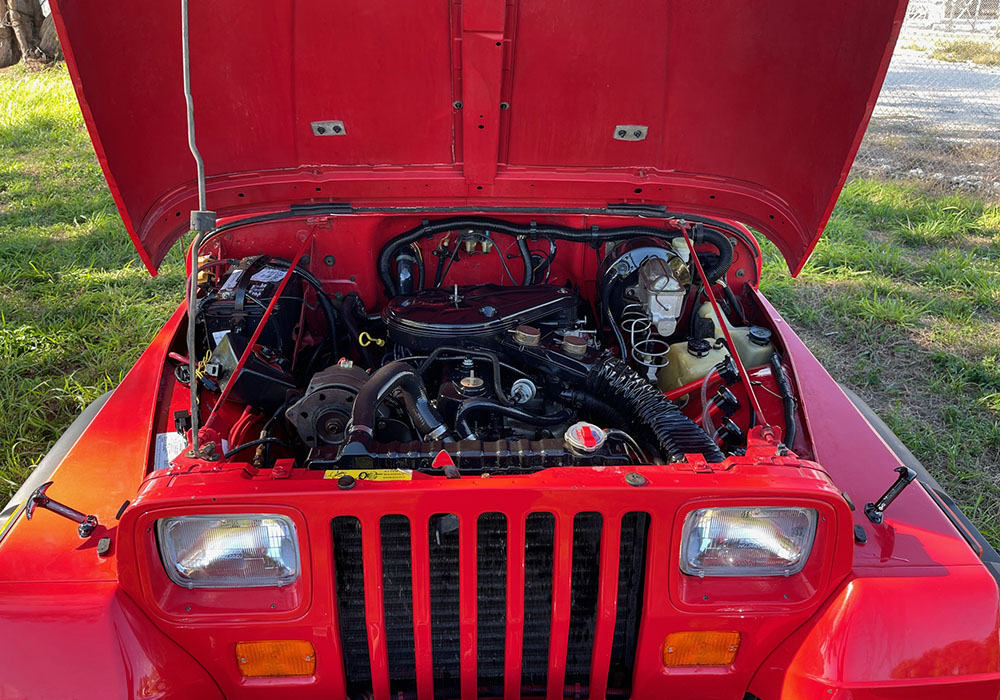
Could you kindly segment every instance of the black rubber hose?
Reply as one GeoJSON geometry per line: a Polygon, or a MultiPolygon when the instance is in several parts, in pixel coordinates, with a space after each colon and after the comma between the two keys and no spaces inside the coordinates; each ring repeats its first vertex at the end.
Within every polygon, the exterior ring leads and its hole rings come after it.
{"type": "Polygon", "coordinates": [[[247,442],[231,449],[224,453],[224,458],[229,459],[234,455],[247,449],[261,445],[270,444],[276,444],[284,447],[288,447],[287,443],[277,438],[272,437],[268,437],[247,442]]]}
{"type": "Polygon", "coordinates": [[[475,434],[468,422],[468,416],[473,413],[482,412],[504,416],[527,424],[539,426],[549,426],[567,422],[571,417],[571,413],[566,409],[547,416],[543,416],[529,413],[521,409],[510,406],[505,406],[486,398],[474,398],[463,401],[457,409],[455,423],[460,439],[477,439],[475,434]]]}
{"type": "MultiPolygon", "coordinates": [[[[418,366],[417,371],[422,377],[429,366],[444,353],[453,353],[462,357],[476,357],[489,360],[491,364],[493,377],[493,389],[497,400],[506,406],[512,405],[501,384],[501,362],[496,354],[485,350],[476,350],[450,346],[438,346],[418,366]]],[[[409,361],[414,358],[408,358],[403,361],[409,361]]]]}
{"type": "Polygon", "coordinates": [[[522,286],[527,286],[533,283],[533,266],[530,253],[528,248],[527,243],[523,237],[517,237],[517,243],[522,259],[524,267],[522,286]]]}
{"type": "Polygon", "coordinates": [[[355,399],[352,410],[350,442],[361,442],[367,449],[371,443],[377,410],[383,401],[391,395],[400,399],[412,423],[423,439],[449,442],[453,441],[443,420],[431,401],[423,381],[413,367],[401,360],[389,363],[377,370],[361,388],[355,399]]]}
{"type": "Polygon", "coordinates": [[[710,462],[722,462],[725,456],[711,438],[695,423],[681,412],[675,404],[621,360],[609,354],[605,354],[588,374],[586,384],[589,392],[597,395],[619,407],[626,416],[632,418],[631,423],[648,435],[659,448],[663,456],[673,462],[683,461],[685,454],[701,454],[710,462]]]}
{"type": "Polygon", "coordinates": [[[585,391],[577,389],[572,389],[561,392],[558,396],[560,400],[575,407],[585,416],[603,426],[611,428],[626,429],[630,427],[627,418],[618,410],[598,397],[585,391]]]}
{"type": "MultiPolygon", "coordinates": [[[[398,291],[392,276],[392,263],[401,248],[428,236],[465,229],[481,229],[513,236],[537,236],[581,242],[604,242],[640,237],[652,237],[668,240],[677,237],[677,229],[658,228],[646,226],[632,226],[602,229],[598,227],[579,229],[554,225],[521,225],[495,219],[472,217],[466,217],[427,222],[389,241],[379,252],[377,267],[379,276],[389,297],[395,296],[398,291]]],[[[699,225],[696,229],[696,243],[707,242],[719,248],[720,259],[708,275],[725,273],[732,261],[733,252],[726,236],[719,231],[699,225]]]]}
{"type": "Polygon", "coordinates": [[[713,283],[722,278],[728,271],[734,259],[734,253],[728,237],[719,231],[697,224],[694,229],[693,242],[696,245],[707,243],[718,249],[719,257],[715,264],[705,269],[705,273],[708,283],[713,283]]]}
{"type": "Polygon", "coordinates": [[[626,357],[628,350],[616,319],[614,317],[610,307],[610,296],[612,284],[602,284],[601,307],[607,322],[610,326],[619,345],[621,357],[626,357]]]}
{"type": "Polygon", "coordinates": [[[740,322],[740,325],[745,326],[749,325],[747,317],[741,304],[732,290],[728,285],[724,285],[723,288],[724,294],[732,311],[736,314],[740,322]]]}
{"type": "Polygon", "coordinates": [[[773,353],[770,359],[771,367],[783,401],[785,422],[786,426],[784,440],[785,445],[791,447],[794,442],[797,433],[796,410],[796,400],[793,395],[790,382],[782,364],[782,357],[777,353],[773,353]]]}
{"type": "Polygon", "coordinates": [[[417,259],[415,255],[410,252],[404,251],[396,257],[397,286],[400,294],[409,295],[419,290],[418,285],[418,275],[416,271],[417,259]]]}
{"type": "Polygon", "coordinates": [[[344,323],[347,328],[350,339],[357,347],[367,367],[374,367],[376,364],[368,349],[360,344],[359,340],[360,332],[356,319],[358,314],[364,315],[365,311],[363,302],[357,293],[353,292],[345,296],[341,310],[344,323]]]}

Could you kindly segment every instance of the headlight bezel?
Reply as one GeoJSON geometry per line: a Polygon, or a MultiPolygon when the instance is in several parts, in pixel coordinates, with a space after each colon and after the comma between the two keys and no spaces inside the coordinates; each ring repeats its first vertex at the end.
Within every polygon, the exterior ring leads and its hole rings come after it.
{"type": "MultiPolygon", "coordinates": [[[[123,542],[124,547],[134,548],[134,567],[120,567],[120,577],[123,587],[134,592],[157,617],[177,623],[216,620],[237,623],[290,620],[301,616],[311,605],[315,584],[313,573],[315,555],[310,544],[315,535],[302,509],[285,503],[257,502],[242,499],[237,503],[228,503],[219,498],[219,503],[163,503],[147,510],[129,509],[123,521],[135,534],[131,544],[123,542]],[[247,588],[189,588],[171,581],[161,558],[155,523],[161,518],[194,515],[230,516],[249,513],[288,516],[294,524],[298,540],[300,563],[300,576],[291,585],[247,588]]],[[[131,558],[119,559],[127,563],[131,558]]]]}
{"type": "MultiPolygon", "coordinates": [[[[723,578],[788,577],[798,574],[806,567],[816,541],[819,518],[819,513],[815,507],[807,505],[769,505],[748,504],[744,505],[710,505],[691,509],[685,514],[680,532],[680,552],[678,564],[681,571],[684,575],[702,578],[723,578]],[[805,519],[808,530],[798,547],[797,557],[790,566],[771,566],[735,565],[729,566],[699,567],[693,564],[688,553],[695,527],[699,525],[699,513],[709,518],[713,516],[725,518],[727,513],[738,512],[748,513],[752,516],[756,513],[778,513],[782,511],[801,514],[805,519]]],[[[759,521],[761,530],[767,528],[764,524],[775,520],[760,516],[759,521]]]]}
{"type": "Polygon", "coordinates": [[[677,508],[670,523],[671,540],[669,557],[665,559],[662,574],[668,581],[666,587],[672,604],[679,610],[700,614],[714,611],[748,608],[765,612],[792,613],[813,605],[835,578],[839,579],[850,569],[854,544],[851,535],[852,522],[848,506],[839,494],[795,492],[779,495],[765,495],[753,488],[753,492],[742,495],[704,495],[691,498],[677,508]],[[814,508],[817,512],[817,524],[812,548],[801,571],[787,576],[702,576],[684,574],[680,567],[681,535],[687,514],[695,510],[707,508],[759,506],[798,507],[814,508]]]}
{"type": "Polygon", "coordinates": [[[187,589],[214,589],[233,590],[257,588],[280,588],[294,584],[302,575],[302,556],[297,529],[294,520],[286,514],[266,512],[234,512],[181,514],[158,518],[155,522],[155,538],[160,560],[165,573],[172,583],[187,589]],[[284,525],[291,542],[290,550],[294,558],[293,572],[289,577],[264,580],[226,578],[208,579],[201,580],[182,577],[179,570],[180,563],[169,538],[168,528],[175,524],[203,521],[238,521],[271,520],[284,525]]]}

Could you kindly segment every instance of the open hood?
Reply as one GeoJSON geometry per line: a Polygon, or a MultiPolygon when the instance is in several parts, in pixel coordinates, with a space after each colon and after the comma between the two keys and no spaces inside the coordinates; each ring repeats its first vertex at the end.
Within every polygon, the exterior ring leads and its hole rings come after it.
{"type": "MultiPolygon", "coordinates": [[[[332,201],[357,207],[593,209],[624,203],[741,221],[763,232],[780,248],[793,272],[799,271],[825,225],[853,159],[878,94],[905,9],[905,0],[680,2],[573,0],[500,0],[409,2],[386,0],[282,0],[267,3],[191,2],[191,64],[197,138],[208,174],[208,207],[224,217],[332,201]]],[[[177,0],[113,0],[96,10],[92,3],[52,0],[56,23],[90,135],[124,221],[145,264],[153,271],[188,225],[188,212],[197,208],[195,165],[188,148],[182,78],[180,12],[177,0]]]]}

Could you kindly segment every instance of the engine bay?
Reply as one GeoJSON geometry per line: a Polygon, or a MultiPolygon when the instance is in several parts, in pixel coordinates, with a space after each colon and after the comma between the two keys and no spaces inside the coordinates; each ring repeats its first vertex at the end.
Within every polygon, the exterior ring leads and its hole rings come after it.
{"type": "MultiPolygon", "coordinates": [[[[768,402],[767,422],[778,427],[790,449],[796,441],[797,408],[788,371],[761,312],[747,292],[759,273],[759,249],[747,231],[716,222],[661,226],[633,225],[580,227],[466,217],[421,223],[384,239],[371,268],[363,270],[365,255],[347,240],[319,258],[265,249],[257,235],[238,229],[216,236],[200,249],[194,343],[202,457],[270,468],[280,459],[314,470],[404,469],[444,475],[529,473],[554,466],[599,466],[680,462],[694,454],[714,463],[745,450],[748,433],[758,419],[747,385],[759,387],[768,402]],[[350,276],[328,279],[337,268],[349,270],[350,276]]],[[[189,392],[192,376],[180,348],[172,356],[176,396],[189,392]]],[[[178,433],[190,432],[192,417],[173,405],[170,411],[178,433]]]]}

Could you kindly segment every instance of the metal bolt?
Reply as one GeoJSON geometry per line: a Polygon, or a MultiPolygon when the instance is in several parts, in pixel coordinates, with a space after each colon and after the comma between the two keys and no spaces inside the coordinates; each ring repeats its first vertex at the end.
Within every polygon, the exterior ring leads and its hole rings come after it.
{"type": "Polygon", "coordinates": [[[243,664],[244,664],[247,662],[245,657],[241,657],[240,659],[240,663],[243,664]]]}
{"type": "Polygon", "coordinates": [[[706,601],[710,598],[709,597],[706,593],[706,595],[703,595],[703,600],[706,601]]]}
{"type": "Polygon", "coordinates": [[[642,474],[635,472],[628,472],[625,477],[626,484],[636,487],[646,486],[647,480],[642,474]]]}
{"type": "Polygon", "coordinates": [[[270,606],[271,609],[276,609],[276,604],[274,603],[273,602],[270,606]]]}
{"type": "Polygon", "coordinates": [[[307,266],[309,265],[310,261],[310,256],[308,255],[302,255],[300,259],[301,264],[307,266]]]}
{"type": "Polygon", "coordinates": [[[744,278],[746,274],[745,270],[743,269],[737,269],[736,274],[737,278],[744,278]]]}
{"type": "Polygon", "coordinates": [[[189,605],[187,606],[185,606],[185,611],[189,611],[191,610],[191,606],[189,605]]]}
{"type": "MultiPolygon", "coordinates": [[[[333,125],[332,129],[335,134],[339,134],[342,130],[342,127],[338,125],[333,125]]],[[[320,130],[322,131],[322,127],[320,130]]]]}
{"type": "Polygon", "coordinates": [[[618,136],[620,137],[624,137],[627,135],[627,131],[624,129],[622,129],[618,131],[618,136]]]}
{"type": "Polygon", "coordinates": [[[675,649],[674,647],[667,647],[666,651],[669,653],[674,653],[675,649]]]}
{"type": "Polygon", "coordinates": [[[501,102],[500,104],[500,108],[501,110],[505,110],[509,109],[510,106],[508,102],[501,102]]]}
{"type": "Polygon", "coordinates": [[[638,130],[634,131],[634,136],[637,138],[641,138],[642,134],[642,132],[641,130],[638,130]]]}
{"type": "Polygon", "coordinates": [[[323,260],[325,265],[329,266],[333,266],[336,261],[334,255],[326,255],[323,260]]]}
{"type": "Polygon", "coordinates": [[[318,126],[317,128],[317,132],[320,134],[321,134],[325,133],[326,129],[322,126],[318,126]]]}
{"type": "Polygon", "coordinates": [[[461,109],[463,105],[462,101],[456,101],[454,102],[453,103],[453,108],[456,109],[461,109]]]}

